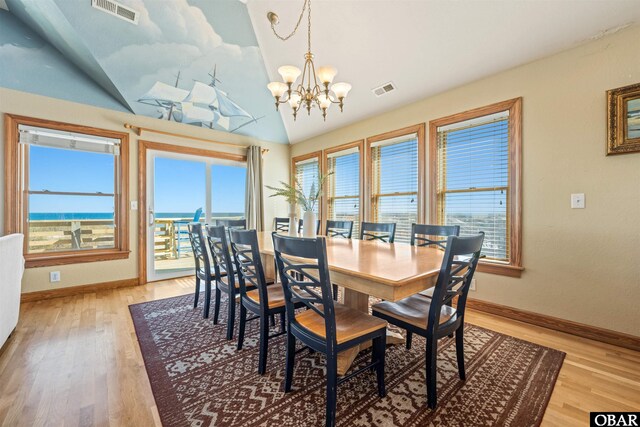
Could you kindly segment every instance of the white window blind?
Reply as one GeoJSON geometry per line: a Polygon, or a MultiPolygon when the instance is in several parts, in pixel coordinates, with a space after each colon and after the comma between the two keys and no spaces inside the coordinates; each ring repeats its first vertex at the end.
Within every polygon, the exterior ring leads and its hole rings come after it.
{"type": "Polygon", "coordinates": [[[414,134],[404,136],[374,143],[371,148],[372,176],[371,194],[372,212],[372,221],[377,222],[393,222],[397,224],[395,242],[410,242],[411,223],[418,222],[418,136],[414,134]]]}
{"type": "Polygon", "coordinates": [[[353,236],[355,237],[359,236],[360,220],[360,150],[356,147],[333,153],[327,155],[327,173],[330,173],[327,180],[326,190],[328,210],[327,219],[341,221],[354,221],[353,236]]]}
{"type": "Polygon", "coordinates": [[[482,231],[486,232],[482,253],[489,259],[508,262],[510,257],[509,208],[509,118],[508,111],[499,113],[481,117],[437,128],[437,219],[440,224],[461,226],[460,235],[469,235],[482,231]]]}
{"type": "MultiPolygon", "coordinates": [[[[302,188],[303,192],[307,195],[309,195],[313,184],[315,183],[315,188],[317,189],[319,178],[319,166],[318,157],[308,159],[299,161],[295,163],[295,178],[297,182],[302,188]]],[[[319,203],[316,203],[314,211],[318,216],[319,208],[319,203]]]]}

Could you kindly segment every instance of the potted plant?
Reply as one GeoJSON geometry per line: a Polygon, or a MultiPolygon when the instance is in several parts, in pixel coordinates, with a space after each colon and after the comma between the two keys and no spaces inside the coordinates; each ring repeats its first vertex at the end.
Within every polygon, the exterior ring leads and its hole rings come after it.
{"type": "MultiPolygon", "coordinates": [[[[290,205],[292,212],[296,204],[300,206],[303,211],[303,237],[316,237],[316,216],[314,210],[319,200],[325,181],[330,174],[319,176],[317,182],[313,182],[307,194],[304,191],[301,184],[293,177],[293,185],[280,181],[281,187],[265,186],[270,190],[275,191],[269,197],[284,197],[290,205]]],[[[293,218],[296,214],[290,212],[289,234],[296,234],[297,227],[293,218]]]]}

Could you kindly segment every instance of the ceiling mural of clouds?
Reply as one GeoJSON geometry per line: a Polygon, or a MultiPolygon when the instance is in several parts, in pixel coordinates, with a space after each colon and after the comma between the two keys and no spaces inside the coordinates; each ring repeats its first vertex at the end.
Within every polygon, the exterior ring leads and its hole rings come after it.
{"type": "Polygon", "coordinates": [[[6,0],[10,11],[41,35],[67,58],[86,73],[125,108],[138,114],[252,136],[264,140],[286,143],[288,139],[281,117],[274,109],[272,98],[266,86],[268,78],[246,7],[242,1],[174,0],[119,0],[139,14],[137,25],[98,10],[87,0],[6,0]]]}

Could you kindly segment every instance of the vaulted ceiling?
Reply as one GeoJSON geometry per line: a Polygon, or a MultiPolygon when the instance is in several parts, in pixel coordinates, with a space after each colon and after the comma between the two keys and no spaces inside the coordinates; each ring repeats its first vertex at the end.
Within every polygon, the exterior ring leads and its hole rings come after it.
{"type": "Polygon", "coordinates": [[[554,1],[530,0],[463,1],[371,0],[312,0],[312,48],[317,66],[327,64],[339,68],[336,79],[353,84],[342,114],[333,106],[325,123],[320,114],[300,114],[295,123],[287,106],[276,112],[266,84],[271,80],[281,80],[276,69],[285,63],[301,67],[306,49],[306,24],[304,19],[297,34],[284,43],[273,35],[266,15],[269,10],[279,13],[278,32],[289,33],[298,19],[304,0],[223,0],[119,0],[139,14],[137,25],[92,8],[90,0],[0,0],[26,28],[19,30],[16,25],[0,25],[0,85],[63,98],[87,77],[104,93],[92,95],[86,91],[87,103],[127,110],[144,115],[240,133],[275,142],[294,143],[328,131],[490,75],[562,51],[640,21],[639,0],[576,0],[554,1]],[[398,89],[377,98],[371,89],[391,81],[398,89]],[[54,64],[53,53],[42,49],[56,50],[70,65],[54,64]],[[57,80],[46,86],[41,83],[43,77],[57,80]],[[106,93],[110,101],[98,101],[106,93]],[[39,36],[46,44],[33,41],[39,36]]]}

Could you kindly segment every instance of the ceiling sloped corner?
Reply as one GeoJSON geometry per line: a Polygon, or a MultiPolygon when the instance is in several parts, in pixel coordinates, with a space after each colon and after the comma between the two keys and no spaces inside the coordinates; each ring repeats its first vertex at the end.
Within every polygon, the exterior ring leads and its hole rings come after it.
{"type": "Polygon", "coordinates": [[[77,33],[53,0],[6,0],[9,10],[13,14],[57,49],[70,61],[100,86],[128,111],[135,112],[131,106],[101,67],[77,33]]]}

